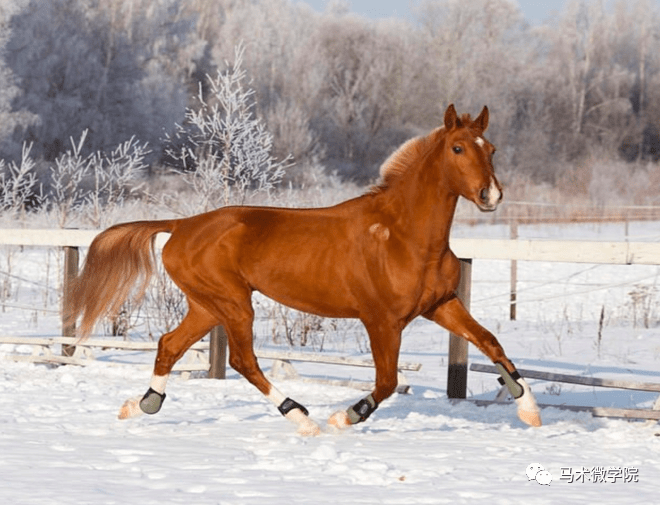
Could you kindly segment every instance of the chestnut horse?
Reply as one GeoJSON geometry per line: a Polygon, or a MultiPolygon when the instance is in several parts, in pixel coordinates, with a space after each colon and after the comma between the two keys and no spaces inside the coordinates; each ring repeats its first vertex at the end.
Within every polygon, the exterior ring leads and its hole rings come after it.
{"type": "Polygon", "coordinates": [[[142,294],[154,269],[153,240],[159,231],[172,234],[161,252],[165,270],[187,298],[189,310],[179,326],[161,337],[150,386],[146,395],[126,401],[119,414],[122,419],[159,412],[165,396],[166,381],[176,361],[215,326],[222,325],[227,331],[231,366],[263,393],[304,434],[318,434],[320,429],[303,406],[282,394],[264,377],[253,351],[253,309],[250,297],[255,290],[287,306],[326,317],[361,319],[368,333],[376,370],[375,388],[370,395],[329,419],[328,423],[341,428],[364,421],[395,391],[402,329],[416,317],[423,316],[471,342],[495,363],[517,404],[519,418],[534,427],[541,424],[539,410],[530,389],[505,354],[497,339],[473,319],[455,294],[459,280],[459,261],[449,248],[450,227],[460,195],[473,202],[482,211],[494,211],[502,198],[502,189],[493,172],[494,146],[482,136],[488,125],[489,113],[486,107],[474,121],[467,114],[459,118],[452,104],[446,111],[443,125],[425,136],[404,143],[381,167],[382,183],[364,195],[329,208],[301,209],[254,207],[229,207],[182,219],[119,224],[97,235],[90,247],[83,270],[74,283],[65,312],[72,321],[82,316],[79,333],[82,338],[88,336],[99,318],[117,311],[137,283],[142,294]]]}

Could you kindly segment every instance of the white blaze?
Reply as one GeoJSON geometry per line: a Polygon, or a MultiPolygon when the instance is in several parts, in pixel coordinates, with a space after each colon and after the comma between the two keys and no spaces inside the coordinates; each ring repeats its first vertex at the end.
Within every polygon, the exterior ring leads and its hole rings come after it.
{"type": "Polygon", "coordinates": [[[484,203],[491,207],[492,207],[498,204],[502,196],[502,194],[495,181],[492,177],[490,183],[488,190],[486,200],[484,203]]]}

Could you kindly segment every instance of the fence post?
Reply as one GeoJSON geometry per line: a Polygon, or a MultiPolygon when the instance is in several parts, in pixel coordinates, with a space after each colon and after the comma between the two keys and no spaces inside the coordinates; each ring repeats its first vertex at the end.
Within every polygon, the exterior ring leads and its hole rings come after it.
{"type": "MultiPolygon", "coordinates": [[[[510,320],[515,322],[517,315],[517,260],[511,260],[510,297],[510,320]]],[[[518,239],[518,223],[514,219],[511,223],[510,238],[514,240],[518,239]]]]}
{"type": "MultiPolygon", "coordinates": [[[[64,264],[63,293],[63,307],[66,307],[70,294],[70,285],[73,280],[78,275],[79,259],[79,248],[68,246],[64,248],[65,257],[64,264]]],[[[76,328],[75,321],[66,322],[64,311],[62,313],[62,336],[75,337],[76,328]]],[[[68,357],[72,357],[75,351],[75,346],[69,345],[62,345],[62,355],[68,357]]]]}
{"type": "Polygon", "coordinates": [[[227,345],[228,341],[225,329],[221,326],[216,326],[211,330],[210,337],[210,349],[209,358],[210,366],[208,374],[208,378],[217,379],[226,379],[227,353],[227,345]]]}
{"type": "MultiPolygon", "coordinates": [[[[448,372],[447,383],[447,394],[449,398],[466,398],[467,388],[468,360],[468,342],[462,337],[451,333],[449,341],[448,372]]],[[[470,305],[472,266],[472,259],[460,259],[460,266],[461,270],[460,282],[456,293],[458,297],[463,303],[465,307],[469,310],[470,305]]]]}

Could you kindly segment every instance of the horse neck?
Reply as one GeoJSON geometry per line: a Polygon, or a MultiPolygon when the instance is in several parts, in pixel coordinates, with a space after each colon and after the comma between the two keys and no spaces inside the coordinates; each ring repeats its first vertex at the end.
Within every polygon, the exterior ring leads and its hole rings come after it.
{"type": "Polygon", "coordinates": [[[443,178],[443,171],[433,167],[420,165],[419,169],[407,174],[403,177],[387,191],[393,213],[408,233],[418,235],[430,249],[445,249],[448,244],[450,230],[456,208],[458,197],[449,190],[449,186],[443,178]]]}

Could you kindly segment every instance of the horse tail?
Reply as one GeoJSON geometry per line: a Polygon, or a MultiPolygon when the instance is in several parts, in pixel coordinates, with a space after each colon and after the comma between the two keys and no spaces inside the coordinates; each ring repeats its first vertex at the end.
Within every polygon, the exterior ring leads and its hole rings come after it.
{"type": "Polygon", "coordinates": [[[97,235],[91,244],[82,271],[72,282],[63,307],[64,319],[68,324],[74,324],[80,316],[81,322],[77,333],[81,340],[86,339],[92,331],[96,322],[101,318],[108,315],[116,315],[137,284],[136,299],[141,299],[144,295],[155,268],[154,243],[156,234],[160,232],[169,232],[173,230],[175,221],[143,221],[116,225],[97,235]]]}

